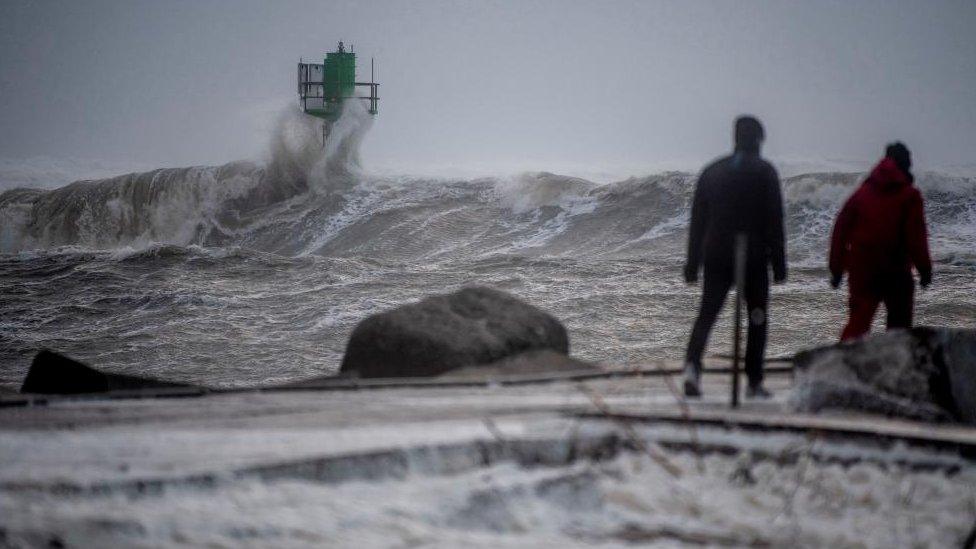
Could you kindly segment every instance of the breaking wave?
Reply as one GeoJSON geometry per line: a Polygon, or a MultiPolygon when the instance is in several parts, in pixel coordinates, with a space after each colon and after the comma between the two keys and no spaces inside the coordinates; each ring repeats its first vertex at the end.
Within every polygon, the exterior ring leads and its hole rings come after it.
{"type": "Polygon", "coordinates": [[[328,203],[330,195],[341,193],[353,185],[359,173],[358,146],[370,123],[369,115],[360,108],[350,107],[331,128],[329,138],[323,147],[318,122],[291,109],[282,115],[272,140],[270,159],[263,165],[247,162],[235,162],[216,167],[192,167],[155,170],[96,180],[79,181],[53,190],[15,188],[0,195],[0,251],[6,253],[71,246],[100,250],[122,248],[144,248],[159,244],[213,247],[247,243],[249,239],[309,210],[308,205],[328,203]]]}
{"type": "MultiPolygon", "coordinates": [[[[246,249],[289,256],[367,257],[378,261],[405,262],[488,257],[495,254],[543,256],[584,255],[635,257],[647,254],[678,261],[683,253],[694,174],[669,172],[599,185],[583,179],[543,172],[474,180],[376,177],[362,171],[358,157],[359,143],[369,126],[370,116],[359,107],[347,109],[333,127],[324,148],[320,141],[320,125],[294,110],[282,116],[272,140],[270,158],[263,164],[237,162],[215,167],[163,169],[75,183],[53,190],[15,189],[0,194],[0,253],[64,249],[113,250],[125,253],[183,247],[246,249]]],[[[863,177],[857,173],[827,172],[794,176],[783,180],[791,259],[797,266],[822,267],[831,224],[840,205],[863,177]]],[[[976,267],[976,178],[923,172],[917,181],[925,196],[936,261],[976,267]]]]}
{"type": "MultiPolygon", "coordinates": [[[[0,294],[0,387],[17,388],[38,349],[51,348],[111,371],[218,386],[241,386],[279,382],[335,372],[354,324],[371,313],[475,282],[509,291],[552,312],[572,333],[574,353],[582,358],[622,364],[682,356],[698,293],[680,279],[695,174],[674,171],[600,184],[577,177],[537,172],[504,177],[466,178],[384,177],[362,170],[358,161],[359,143],[370,125],[370,115],[352,108],[335,123],[323,148],[320,125],[294,110],[283,114],[264,162],[154,170],[72,183],[55,189],[12,189],[0,194],[0,272],[6,291],[0,294]]],[[[833,171],[784,178],[792,289],[776,301],[777,330],[769,340],[769,355],[788,355],[803,347],[833,341],[843,317],[842,292],[830,292],[824,271],[827,240],[836,212],[863,175],[833,171]]],[[[934,289],[919,297],[918,318],[927,325],[968,326],[974,314],[972,275],[976,268],[976,178],[924,172],[917,179],[925,196],[933,253],[940,264],[934,289]]],[[[713,336],[713,344],[726,349],[730,330],[722,328],[713,336]]]]}

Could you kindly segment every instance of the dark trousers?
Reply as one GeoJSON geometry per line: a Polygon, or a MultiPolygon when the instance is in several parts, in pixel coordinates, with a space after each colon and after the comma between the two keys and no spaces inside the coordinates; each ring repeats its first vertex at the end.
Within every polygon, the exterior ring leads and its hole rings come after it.
{"type": "Polygon", "coordinates": [[[842,341],[858,338],[868,333],[878,306],[884,302],[887,312],[886,325],[888,329],[897,328],[910,328],[912,324],[913,311],[914,281],[910,272],[869,276],[860,276],[852,275],[849,279],[849,305],[850,315],[841,337],[842,341]]]}
{"type": "MultiPolygon", "coordinates": [[[[748,320],[748,331],[745,362],[745,371],[751,384],[759,384],[763,378],[763,363],[767,333],[767,311],[769,292],[768,274],[765,268],[760,269],[750,269],[746,276],[744,295],[747,307],[745,313],[748,320]]],[[[703,353],[712,327],[725,302],[728,291],[734,287],[734,280],[732,269],[710,269],[706,267],[703,278],[703,289],[699,313],[693,327],[686,354],[686,361],[700,366],[703,353]]]]}

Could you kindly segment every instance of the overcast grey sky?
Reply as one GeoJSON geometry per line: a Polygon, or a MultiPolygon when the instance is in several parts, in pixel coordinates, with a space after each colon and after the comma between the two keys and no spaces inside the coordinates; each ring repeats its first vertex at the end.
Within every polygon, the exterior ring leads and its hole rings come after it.
{"type": "Polygon", "coordinates": [[[770,157],[874,159],[887,139],[904,139],[922,165],[976,162],[976,3],[972,1],[786,1],[778,2],[616,1],[408,2],[352,1],[103,1],[37,2],[2,0],[0,14],[0,157],[61,156],[134,161],[156,165],[214,164],[262,155],[277,113],[295,102],[295,62],[322,57],[340,39],[356,45],[362,76],[368,75],[368,56],[376,56],[381,96],[380,112],[363,148],[366,165],[434,166],[496,163],[548,169],[565,161],[603,166],[652,164],[674,160],[705,161],[728,149],[731,120],[741,112],[755,113],[766,123],[770,157]]]}

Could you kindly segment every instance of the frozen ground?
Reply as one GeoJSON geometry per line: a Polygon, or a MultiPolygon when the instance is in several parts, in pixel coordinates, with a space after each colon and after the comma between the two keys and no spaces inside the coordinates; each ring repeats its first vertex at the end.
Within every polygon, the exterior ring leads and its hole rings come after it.
{"type": "MultiPolygon", "coordinates": [[[[68,546],[206,546],[223,547],[354,546],[358,547],[457,546],[500,547],[652,544],[658,546],[958,547],[976,521],[976,464],[947,445],[937,449],[852,435],[811,434],[812,430],[745,430],[714,424],[693,429],[671,422],[623,424],[606,419],[582,419],[577,414],[602,410],[681,414],[661,377],[627,378],[536,385],[226,394],[184,399],[66,402],[37,407],[0,409],[0,540],[11,546],[45,546],[53,540],[68,546]]],[[[974,429],[930,426],[866,417],[813,418],[786,414],[784,406],[791,378],[775,374],[769,381],[778,398],[772,402],[749,403],[739,412],[727,412],[725,376],[706,376],[706,400],[692,405],[688,413],[735,418],[761,417],[885,432],[922,433],[943,440],[976,441],[974,429]]]]}

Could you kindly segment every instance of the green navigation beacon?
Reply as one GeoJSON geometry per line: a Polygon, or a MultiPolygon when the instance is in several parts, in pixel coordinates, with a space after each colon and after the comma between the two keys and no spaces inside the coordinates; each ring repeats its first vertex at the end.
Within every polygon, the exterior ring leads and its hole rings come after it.
{"type": "Polygon", "coordinates": [[[343,103],[348,99],[365,100],[368,104],[368,112],[374,116],[378,111],[378,102],[377,89],[379,84],[374,81],[373,59],[371,59],[370,82],[356,82],[356,58],[352,47],[347,51],[340,40],[336,51],[327,53],[322,64],[298,62],[298,95],[303,112],[310,115],[324,120],[323,131],[323,144],[329,128],[341,115],[343,103]],[[356,87],[369,88],[369,95],[356,95],[356,87]]]}

